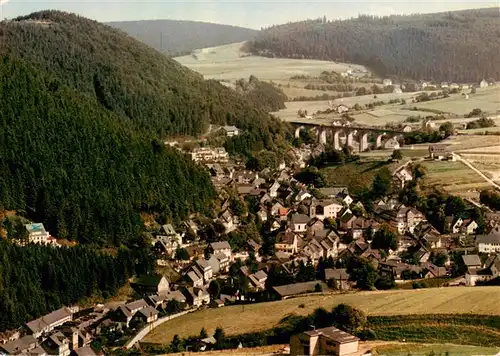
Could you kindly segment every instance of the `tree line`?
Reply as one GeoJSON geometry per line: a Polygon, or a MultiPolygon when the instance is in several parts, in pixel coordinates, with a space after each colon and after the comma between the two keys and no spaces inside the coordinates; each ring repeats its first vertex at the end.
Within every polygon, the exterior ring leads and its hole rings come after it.
{"type": "Polygon", "coordinates": [[[135,274],[152,272],[153,261],[146,249],[133,249],[123,248],[119,249],[115,256],[101,252],[93,248],[80,246],[69,248],[65,247],[57,248],[38,245],[17,246],[6,241],[0,241],[0,331],[16,328],[29,321],[51,312],[63,306],[68,306],[86,297],[108,297],[114,294],[127,280],[135,274]]]}
{"type": "Polygon", "coordinates": [[[319,59],[334,61],[363,64],[381,76],[391,76],[421,80],[475,82],[485,79],[492,79],[500,77],[500,72],[496,55],[500,50],[500,34],[498,29],[499,13],[494,8],[420,15],[379,17],[363,15],[348,20],[324,21],[324,19],[310,20],[269,27],[261,31],[255,39],[248,42],[247,49],[255,54],[272,57],[319,59]]]}

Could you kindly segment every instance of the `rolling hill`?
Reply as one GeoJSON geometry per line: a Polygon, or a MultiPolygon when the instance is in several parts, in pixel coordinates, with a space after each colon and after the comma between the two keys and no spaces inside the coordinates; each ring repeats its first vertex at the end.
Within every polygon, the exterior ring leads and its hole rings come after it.
{"type": "Polygon", "coordinates": [[[500,13],[494,8],[430,14],[403,16],[394,15],[380,18],[362,15],[357,18],[347,20],[329,21],[322,19],[305,21],[270,27],[260,32],[255,39],[247,43],[247,50],[254,54],[271,57],[299,58],[316,59],[349,62],[365,65],[380,75],[436,81],[478,82],[483,79],[500,79],[500,69],[498,57],[500,50],[500,13]]]}
{"type": "Polygon", "coordinates": [[[196,49],[217,46],[236,42],[240,42],[252,39],[257,35],[258,31],[252,29],[233,26],[193,21],[167,20],[145,20],[143,21],[134,21],[112,22],[107,24],[111,26],[124,31],[138,40],[143,42],[159,51],[173,56],[176,55],[188,54],[196,49]]]}
{"type": "Polygon", "coordinates": [[[0,204],[2,208],[24,211],[31,218],[45,223],[49,231],[57,237],[102,245],[119,245],[137,237],[143,228],[139,216],[141,212],[153,215],[159,222],[178,221],[190,213],[207,211],[214,194],[208,175],[180,153],[164,147],[162,140],[169,135],[200,135],[211,123],[236,125],[245,132],[235,150],[274,149],[273,136],[281,132],[281,125],[252,103],[251,99],[214,81],[204,81],[202,77],[138,41],[111,27],[70,14],[54,11],[43,11],[0,24],[0,147],[0,204]]]}

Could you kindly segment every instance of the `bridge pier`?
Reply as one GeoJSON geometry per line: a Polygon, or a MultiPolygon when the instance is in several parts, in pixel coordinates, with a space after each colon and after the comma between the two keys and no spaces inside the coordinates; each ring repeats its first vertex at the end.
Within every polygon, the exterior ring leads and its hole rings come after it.
{"type": "Polygon", "coordinates": [[[296,128],[294,136],[295,138],[299,138],[300,136],[300,131],[305,128],[302,126],[300,126],[296,128]]]}
{"type": "Polygon", "coordinates": [[[376,136],[375,144],[375,148],[377,148],[377,149],[381,147],[382,147],[382,138],[384,137],[385,133],[383,133],[381,134],[376,136]]]}
{"type": "Polygon", "coordinates": [[[333,142],[334,151],[335,150],[341,150],[340,139],[340,133],[343,131],[339,130],[332,130],[333,142]]]}
{"type": "Polygon", "coordinates": [[[368,137],[368,133],[364,132],[360,132],[359,137],[359,147],[360,151],[358,152],[363,152],[367,150],[369,148],[368,137]]]}
{"type": "Polygon", "coordinates": [[[346,134],[346,144],[349,148],[350,147],[354,148],[354,142],[353,144],[354,138],[354,132],[352,131],[347,131],[346,134]]]}
{"type": "Polygon", "coordinates": [[[322,144],[326,144],[327,142],[327,130],[323,128],[319,128],[321,129],[318,129],[318,133],[319,143],[322,144]]]}

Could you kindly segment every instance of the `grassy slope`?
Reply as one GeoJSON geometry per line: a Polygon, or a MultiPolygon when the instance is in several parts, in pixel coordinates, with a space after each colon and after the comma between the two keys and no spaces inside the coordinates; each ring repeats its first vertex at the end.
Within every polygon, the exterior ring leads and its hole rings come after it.
{"type": "Polygon", "coordinates": [[[500,309],[497,302],[500,291],[500,287],[485,287],[477,288],[457,287],[452,288],[375,292],[364,292],[348,294],[323,295],[303,297],[281,301],[238,306],[233,306],[216,309],[209,309],[187,315],[164,324],[152,331],[146,338],[145,342],[169,343],[175,334],[184,337],[199,333],[202,327],[206,328],[209,334],[213,332],[217,326],[223,327],[227,335],[232,335],[265,330],[277,325],[282,318],[290,314],[307,315],[317,308],[322,307],[329,309],[340,303],[347,303],[364,311],[371,315],[391,315],[441,313],[445,314],[468,313],[500,315],[500,309]],[[299,304],[304,304],[304,308],[299,308],[299,304]]]}

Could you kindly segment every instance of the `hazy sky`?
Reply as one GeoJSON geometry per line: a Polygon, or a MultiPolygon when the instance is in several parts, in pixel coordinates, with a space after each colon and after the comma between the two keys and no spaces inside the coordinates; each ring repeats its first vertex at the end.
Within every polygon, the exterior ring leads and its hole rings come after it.
{"type": "Polygon", "coordinates": [[[484,7],[498,6],[500,0],[484,1],[419,0],[409,1],[397,0],[387,1],[366,0],[362,1],[334,0],[325,1],[319,0],[308,1],[282,0],[244,0],[240,1],[218,0],[196,0],[130,1],[106,0],[102,1],[92,0],[7,0],[0,0],[3,4],[3,16],[9,18],[45,9],[57,9],[76,13],[103,22],[110,21],[152,19],[168,19],[193,20],[236,25],[255,28],[310,18],[315,18],[326,15],[328,19],[346,18],[356,16],[361,13],[379,15],[402,13],[421,13],[484,7]]]}

